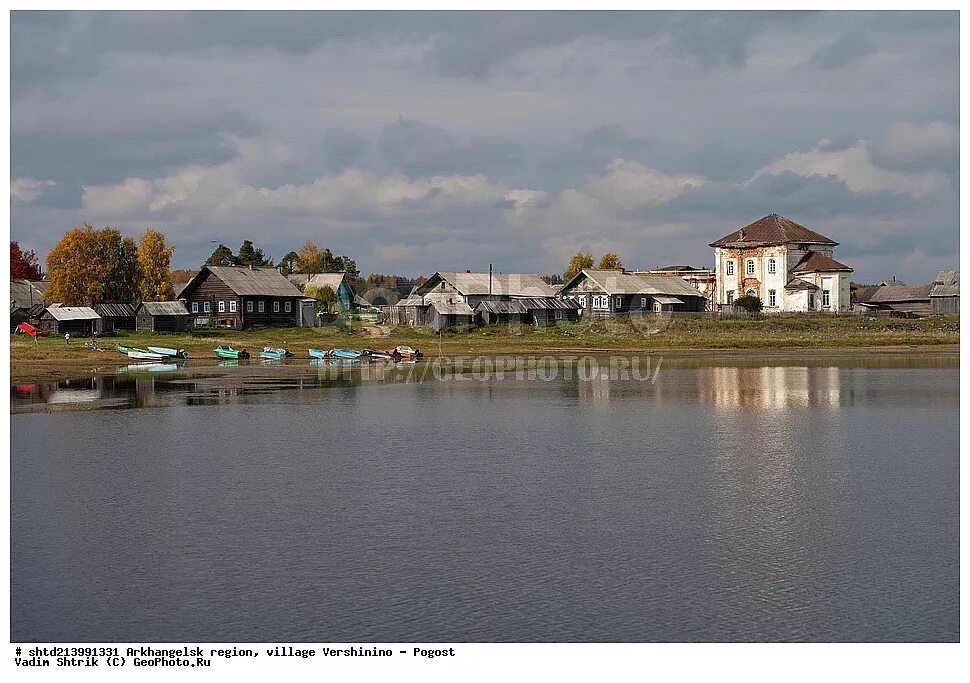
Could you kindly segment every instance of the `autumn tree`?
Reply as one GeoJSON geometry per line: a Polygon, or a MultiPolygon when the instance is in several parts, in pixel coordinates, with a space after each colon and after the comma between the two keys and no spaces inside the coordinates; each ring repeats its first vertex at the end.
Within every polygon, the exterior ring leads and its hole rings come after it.
{"type": "Polygon", "coordinates": [[[311,286],[305,286],[303,292],[310,297],[316,299],[317,303],[316,306],[318,311],[335,312],[339,305],[339,298],[332,288],[328,286],[317,287],[311,286]]]}
{"type": "Polygon", "coordinates": [[[123,236],[118,228],[106,227],[93,233],[99,259],[106,265],[106,274],[99,303],[137,302],[141,300],[142,282],[142,265],[138,257],[136,242],[130,237],[123,236]]]}
{"type": "Polygon", "coordinates": [[[170,271],[170,278],[173,283],[187,283],[201,271],[192,269],[174,269],[170,271]]]}
{"type": "Polygon", "coordinates": [[[564,274],[564,279],[568,280],[584,269],[593,268],[594,261],[591,253],[579,251],[572,257],[564,274]]]}
{"type": "Polygon", "coordinates": [[[57,302],[67,306],[90,306],[96,303],[104,302],[104,288],[112,265],[104,261],[104,251],[96,231],[92,225],[86,223],[83,228],[75,228],[68,230],[47,256],[46,263],[48,278],[48,285],[44,292],[44,299],[48,304],[57,302]]]}
{"type": "Polygon", "coordinates": [[[150,226],[140,238],[137,250],[137,259],[141,266],[142,275],[141,284],[141,296],[144,301],[160,301],[173,300],[175,296],[174,288],[170,279],[170,260],[176,246],[166,244],[164,235],[150,226]]]}
{"type": "Polygon", "coordinates": [[[602,270],[623,270],[623,265],[619,256],[613,252],[609,252],[604,254],[599,263],[598,268],[602,270]]]}
{"type": "Polygon", "coordinates": [[[233,253],[231,249],[220,243],[203,265],[226,266],[238,265],[238,259],[233,253]]]}
{"type": "Polygon", "coordinates": [[[266,258],[262,249],[255,248],[251,240],[244,240],[236,256],[236,261],[239,265],[259,267],[272,266],[273,264],[272,259],[266,258]]]}
{"type": "Polygon", "coordinates": [[[42,279],[40,267],[36,253],[32,250],[23,251],[17,241],[11,240],[10,244],[11,252],[11,271],[10,275],[11,279],[23,279],[35,281],[42,279]]]}

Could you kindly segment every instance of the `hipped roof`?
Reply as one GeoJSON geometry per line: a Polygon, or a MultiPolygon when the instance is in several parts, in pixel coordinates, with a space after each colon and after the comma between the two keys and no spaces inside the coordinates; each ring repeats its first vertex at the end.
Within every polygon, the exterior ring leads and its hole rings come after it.
{"type": "Polygon", "coordinates": [[[772,213],[711,243],[710,247],[731,246],[747,246],[775,244],[798,243],[820,244],[836,246],[838,243],[793,221],[777,214],[772,213]]]}

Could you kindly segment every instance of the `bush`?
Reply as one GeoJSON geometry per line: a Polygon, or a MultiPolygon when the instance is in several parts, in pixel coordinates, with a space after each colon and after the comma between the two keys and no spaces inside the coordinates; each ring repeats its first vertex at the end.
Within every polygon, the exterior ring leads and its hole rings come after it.
{"type": "Polygon", "coordinates": [[[752,295],[747,295],[737,299],[733,302],[735,306],[743,309],[749,313],[760,313],[763,307],[763,303],[759,297],[752,295]]]}

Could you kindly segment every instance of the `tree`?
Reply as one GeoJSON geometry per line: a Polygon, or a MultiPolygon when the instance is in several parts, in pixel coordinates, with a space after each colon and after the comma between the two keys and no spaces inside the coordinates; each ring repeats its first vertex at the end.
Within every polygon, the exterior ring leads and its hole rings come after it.
{"type": "Polygon", "coordinates": [[[36,281],[42,279],[42,275],[36,253],[32,250],[22,251],[17,241],[11,240],[10,244],[11,250],[11,271],[10,275],[11,279],[24,279],[36,281]]]}
{"type": "Polygon", "coordinates": [[[613,252],[609,252],[604,254],[599,263],[598,268],[604,270],[623,270],[623,265],[619,256],[613,252]]]}
{"type": "Polygon", "coordinates": [[[280,270],[282,274],[287,275],[293,274],[296,271],[298,258],[298,254],[294,251],[290,251],[283,256],[280,261],[280,270]]]}
{"type": "Polygon", "coordinates": [[[333,312],[339,305],[339,298],[332,288],[328,286],[319,287],[307,286],[304,289],[304,294],[317,300],[316,306],[318,311],[322,311],[333,312]]]}
{"type": "Polygon", "coordinates": [[[313,274],[318,273],[325,272],[324,267],[327,257],[331,255],[328,249],[325,254],[320,251],[316,244],[308,240],[301,247],[297,253],[297,265],[296,272],[313,274]]]}
{"type": "Polygon", "coordinates": [[[112,266],[104,260],[97,233],[91,224],[85,224],[84,228],[75,228],[68,230],[47,256],[46,263],[48,278],[48,284],[43,295],[44,299],[48,304],[57,302],[67,306],[89,306],[103,301],[104,286],[112,266]]]}
{"type": "Polygon", "coordinates": [[[763,305],[761,299],[755,295],[745,295],[734,300],[734,305],[743,309],[749,313],[758,313],[762,311],[763,305]]]}
{"type": "Polygon", "coordinates": [[[170,278],[173,283],[187,283],[201,271],[190,269],[174,269],[170,271],[170,278]]]}
{"type": "Polygon", "coordinates": [[[95,245],[100,258],[108,268],[100,299],[97,303],[108,303],[135,302],[141,300],[142,268],[138,255],[135,241],[130,237],[123,236],[118,228],[107,227],[94,232],[95,245]]]}
{"type": "Polygon", "coordinates": [[[238,265],[238,259],[233,253],[231,249],[220,243],[203,265],[226,266],[238,265]]]}
{"type": "Polygon", "coordinates": [[[580,272],[581,270],[593,267],[594,261],[591,253],[579,251],[571,258],[563,279],[568,280],[580,272]]]}
{"type": "Polygon", "coordinates": [[[236,260],[239,265],[259,267],[272,266],[273,264],[272,259],[266,259],[262,250],[254,247],[253,243],[249,240],[244,240],[239,249],[236,260]]]}
{"type": "Polygon", "coordinates": [[[164,234],[150,227],[141,236],[137,250],[137,257],[142,269],[141,292],[142,300],[149,301],[157,301],[174,300],[175,294],[170,277],[170,260],[176,246],[166,244],[164,234]]]}

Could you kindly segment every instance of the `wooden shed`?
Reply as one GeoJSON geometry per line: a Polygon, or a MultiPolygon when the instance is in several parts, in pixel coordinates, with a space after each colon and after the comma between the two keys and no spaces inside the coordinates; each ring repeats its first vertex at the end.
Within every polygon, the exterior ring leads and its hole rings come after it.
{"type": "Polygon", "coordinates": [[[925,317],[933,314],[933,308],[930,297],[935,285],[894,285],[878,287],[864,302],[858,302],[864,307],[891,311],[896,314],[917,317],[925,317]]]}
{"type": "Polygon", "coordinates": [[[528,316],[527,321],[535,325],[565,321],[574,322],[578,321],[580,315],[581,307],[575,300],[550,298],[538,298],[522,299],[518,301],[526,308],[528,316]]]}
{"type": "Polygon", "coordinates": [[[484,325],[507,324],[524,324],[528,322],[529,314],[528,310],[520,300],[500,301],[491,301],[487,300],[479,302],[474,311],[476,324],[484,325]]]}
{"type": "Polygon", "coordinates": [[[163,332],[183,332],[187,331],[189,314],[183,303],[179,301],[160,301],[158,302],[142,302],[136,310],[136,330],[140,331],[163,332]]]}
{"type": "Polygon", "coordinates": [[[416,326],[428,325],[428,313],[429,305],[425,304],[420,296],[403,299],[392,306],[380,306],[384,324],[416,326]]]}
{"type": "Polygon", "coordinates": [[[115,330],[134,330],[136,326],[135,305],[127,303],[117,303],[115,304],[97,304],[92,307],[100,317],[98,328],[99,333],[104,333],[111,332],[115,330]]]}
{"type": "Polygon", "coordinates": [[[933,314],[938,315],[959,315],[959,270],[939,271],[930,296],[933,314]]]}
{"type": "Polygon", "coordinates": [[[40,319],[40,327],[48,334],[62,334],[69,333],[75,336],[89,336],[98,329],[100,319],[97,313],[90,307],[69,307],[53,304],[45,310],[40,319]]]}
{"type": "Polygon", "coordinates": [[[471,326],[474,316],[474,312],[468,304],[462,303],[434,301],[428,307],[427,323],[437,332],[450,328],[467,328],[471,326]]]}

